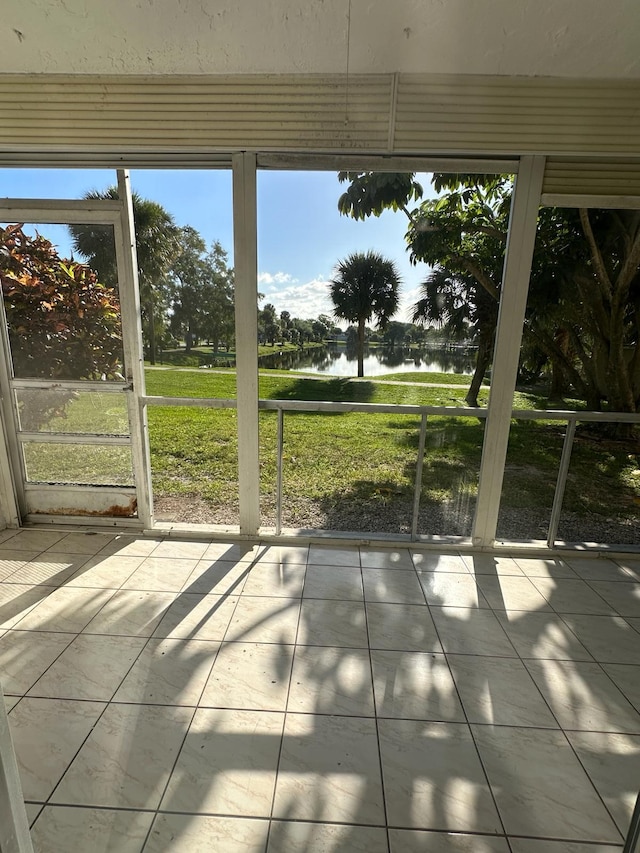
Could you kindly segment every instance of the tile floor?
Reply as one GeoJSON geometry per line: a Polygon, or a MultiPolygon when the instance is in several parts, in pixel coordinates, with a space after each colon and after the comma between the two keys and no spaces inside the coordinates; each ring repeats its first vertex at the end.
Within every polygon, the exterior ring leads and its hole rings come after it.
{"type": "Polygon", "coordinates": [[[161,853],[295,853],[450,853],[608,853],[621,848],[640,780],[640,555],[622,560],[499,558],[382,549],[243,545],[26,530],[0,533],[0,669],[36,853],[161,853]]]}

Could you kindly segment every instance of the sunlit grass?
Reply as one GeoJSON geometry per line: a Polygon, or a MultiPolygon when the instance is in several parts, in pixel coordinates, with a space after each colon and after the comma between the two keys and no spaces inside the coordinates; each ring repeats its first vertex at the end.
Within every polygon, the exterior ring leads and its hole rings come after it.
{"type": "MultiPolygon", "coordinates": [[[[353,413],[326,414],[309,412],[285,414],[284,463],[284,506],[294,507],[315,504],[324,512],[346,500],[363,511],[394,506],[405,524],[413,498],[420,420],[417,415],[353,413]]],[[[178,498],[196,496],[214,508],[238,507],[237,418],[236,410],[153,406],[148,409],[154,495],[178,498]]],[[[640,462],[637,442],[612,440],[579,424],[568,478],[565,505],[575,512],[630,518],[637,517],[640,498],[640,462]]],[[[469,504],[476,496],[485,420],[474,417],[429,416],[422,483],[422,501],[435,504],[469,504]]],[[[285,375],[260,371],[259,394],[262,399],[380,403],[465,407],[466,383],[457,388],[433,387],[414,381],[391,384],[376,380],[322,379],[290,373],[285,375]]],[[[564,422],[513,420],[503,488],[503,505],[514,509],[551,508],[565,429],[564,422]]],[[[54,445],[27,445],[30,478],[43,482],[88,482],[122,484],[132,480],[128,448],[54,445]]],[[[148,395],[235,399],[236,375],[222,370],[147,370],[148,395]]],[[[65,415],[48,428],[65,431],[119,430],[126,424],[126,409],[119,395],[83,393],[68,404],[65,415]]],[[[260,478],[264,513],[273,513],[276,478],[276,413],[263,411],[259,415],[260,478]]],[[[536,409],[549,407],[544,395],[516,393],[513,408],[536,409]]],[[[555,408],[578,409],[581,404],[572,400],[556,404],[555,408]]],[[[489,388],[480,391],[480,405],[487,406],[489,388]]]]}
{"type": "MultiPolygon", "coordinates": [[[[420,421],[416,416],[347,413],[343,414],[291,413],[285,414],[284,466],[285,505],[313,501],[325,507],[343,498],[372,504],[394,501],[410,503],[413,493],[420,421]]],[[[211,501],[237,500],[234,412],[170,408],[152,410],[151,446],[155,488],[170,494],[196,492],[211,501]]],[[[422,484],[422,500],[436,502],[468,501],[476,496],[485,421],[475,418],[441,417],[429,417],[422,484]]],[[[392,385],[385,382],[311,378],[293,374],[275,375],[261,370],[258,390],[262,399],[383,403],[465,407],[466,384],[458,389],[431,387],[417,383],[392,385]]],[[[503,493],[504,504],[515,508],[551,507],[565,427],[560,421],[531,422],[514,420],[512,425],[503,493]]],[[[635,514],[640,478],[631,474],[638,466],[637,458],[624,444],[614,443],[594,468],[593,448],[586,448],[579,428],[566,496],[576,511],[617,513],[624,517],[635,514]]],[[[148,394],[231,398],[235,397],[235,376],[217,371],[147,371],[148,394]]],[[[273,504],[276,478],[276,413],[260,412],[260,476],[264,507],[273,504]]],[[[514,408],[547,408],[548,402],[543,395],[515,393],[514,408]]],[[[575,401],[564,401],[555,408],[579,408],[575,401]]],[[[486,405],[490,389],[480,391],[480,404],[486,405]]]]}

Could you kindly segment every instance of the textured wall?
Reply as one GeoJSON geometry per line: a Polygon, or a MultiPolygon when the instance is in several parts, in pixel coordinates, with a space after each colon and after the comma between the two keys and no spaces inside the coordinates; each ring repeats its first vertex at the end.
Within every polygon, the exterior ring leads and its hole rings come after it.
{"type": "Polygon", "coordinates": [[[0,22],[0,72],[97,73],[104,74],[329,73],[344,72],[347,64],[347,23],[350,8],[349,62],[352,74],[397,72],[529,75],[587,77],[640,77],[640,16],[638,0],[359,0],[278,0],[14,0],[4,0],[0,22]]]}

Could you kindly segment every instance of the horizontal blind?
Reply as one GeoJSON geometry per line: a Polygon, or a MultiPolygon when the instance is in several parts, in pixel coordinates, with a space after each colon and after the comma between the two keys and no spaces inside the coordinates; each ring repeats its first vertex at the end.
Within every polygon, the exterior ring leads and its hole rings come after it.
{"type": "Polygon", "coordinates": [[[586,160],[574,158],[548,157],[546,167],[543,188],[543,196],[563,194],[576,195],[606,195],[618,197],[640,197],[640,159],[625,159],[619,158],[607,160],[601,158],[586,160]]]}
{"type": "Polygon", "coordinates": [[[120,76],[0,75],[0,165],[41,165],[49,155],[53,164],[66,165],[214,167],[229,165],[229,153],[243,151],[422,157],[515,157],[530,153],[548,156],[543,192],[547,197],[568,194],[637,198],[640,193],[639,147],[640,131],[640,81],[489,77],[454,75],[395,75],[352,76],[338,75],[120,76]]]}
{"type": "Polygon", "coordinates": [[[394,147],[397,153],[414,152],[418,149],[455,153],[603,155],[637,154],[640,131],[640,80],[575,80],[555,78],[482,77],[444,75],[440,76],[400,75],[398,82],[394,147]]]}
{"type": "Polygon", "coordinates": [[[328,76],[140,77],[61,77],[43,76],[0,76],[0,149],[43,148],[53,151],[143,150],[153,152],[233,150],[387,150],[393,78],[380,76],[346,79],[342,75],[328,76]]]}

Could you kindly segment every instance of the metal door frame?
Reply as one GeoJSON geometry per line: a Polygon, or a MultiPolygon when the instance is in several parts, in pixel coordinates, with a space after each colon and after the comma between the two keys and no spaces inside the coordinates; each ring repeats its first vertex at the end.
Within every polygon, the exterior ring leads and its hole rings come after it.
{"type": "Polygon", "coordinates": [[[128,170],[118,170],[119,199],[115,200],[91,200],[7,199],[0,201],[0,221],[51,224],[103,224],[113,226],[120,302],[125,374],[125,382],[57,381],[34,379],[15,379],[13,372],[4,304],[0,302],[2,317],[0,336],[5,366],[0,372],[0,388],[2,395],[2,420],[7,452],[0,454],[0,476],[11,488],[4,491],[4,507],[7,523],[13,526],[23,521],[62,524],[87,524],[88,519],[96,526],[129,526],[147,528],[152,526],[149,447],[145,408],[139,404],[145,393],[142,339],[131,191],[128,170]],[[115,439],[96,434],[39,434],[37,439],[55,443],[75,442],[100,445],[117,444],[131,446],[134,487],[111,487],[63,484],[58,485],[30,484],[26,480],[21,443],[25,436],[33,438],[32,434],[20,430],[14,393],[16,389],[52,387],[74,390],[99,390],[105,393],[126,393],[129,424],[129,437],[115,439]],[[92,493],[104,497],[130,495],[137,499],[137,517],[90,515],[81,512],[83,505],[78,501],[92,493]],[[78,514],[29,513],[27,493],[31,491],[52,492],[54,497],[63,493],[77,499],[78,514]]]}

